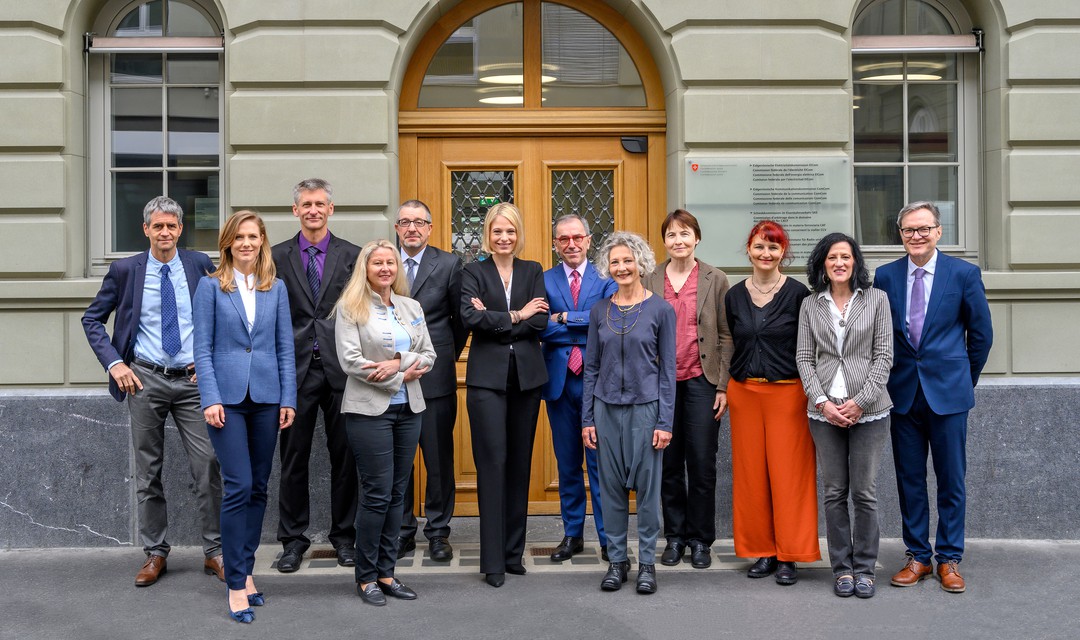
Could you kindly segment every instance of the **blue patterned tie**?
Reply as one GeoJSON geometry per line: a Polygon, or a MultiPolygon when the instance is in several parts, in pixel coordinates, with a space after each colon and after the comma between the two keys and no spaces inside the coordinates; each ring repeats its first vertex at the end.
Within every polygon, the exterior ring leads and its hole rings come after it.
{"type": "Polygon", "coordinates": [[[307,278],[312,294],[313,300],[317,302],[320,290],[321,282],[318,267],[317,256],[319,252],[318,248],[314,246],[309,246],[306,250],[309,256],[306,271],[307,278]]]}
{"type": "Polygon", "coordinates": [[[170,356],[174,356],[180,351],[182,346],[178,320],[178,313],[174,287],[170,278],[170,267],[166,264],[161,267],[160,276],[161,320],[161,345],[164,352],[170,356]]]}
{"type": "Polygon", "coordinates": [[[914,277],[909,304],[909,340],[917,350],[921,341],[925,317],[925,295],[924,278],[926,271],[921,267],[914,270],[914,277]]]}
{"type": "Polygon", "coordinates": [[[415,278],[416,274],[416,270],[417,262],[412,258],[407,258],[405,262],[407,267],[407,281],[411,291],[415,278]]]}

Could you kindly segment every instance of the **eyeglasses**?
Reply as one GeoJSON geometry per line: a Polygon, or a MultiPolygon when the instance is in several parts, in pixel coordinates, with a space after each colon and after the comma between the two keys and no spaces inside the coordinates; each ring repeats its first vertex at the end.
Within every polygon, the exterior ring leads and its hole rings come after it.
{"type": "Polygon", "coordinates": [[[407,228],[412,226],[419,230],[424,229],[432,223],[422,219],[412,220],[400,219],[396,221],[396,226],[403,228],[407,228]]]}
{"type": "Polygon", "coordinates": [[[565,247],[570,245],[571,241],[578,245],[581,245],[585,239],[592,237],[588,235],[574,235],[572,236],[560,236],[555,238],[558,245],[565,247]]]}
{"type": "Polygon", "coordinates": [[[899,231],[903,237],[909,239],[914,237],[916,233],[921,237],[925,238],[929,236],[932,230],[940,227],[940,225],[935,225],[933,226],[927,226],[916,228],[900,228],[899,231]]]}

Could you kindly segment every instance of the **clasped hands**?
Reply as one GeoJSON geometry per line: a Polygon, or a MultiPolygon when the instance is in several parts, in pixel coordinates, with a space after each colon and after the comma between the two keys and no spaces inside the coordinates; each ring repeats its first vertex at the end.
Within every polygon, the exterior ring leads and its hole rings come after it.
{"type": "Polygon", "coordinates": [[[822,413],[828,422],[836,426],[843,428],[847,428],[856,424],[863,414],[863,409],[850,398],[841,405],[836,405],[832,401],[826,400],[822,408],[822,413]]]}

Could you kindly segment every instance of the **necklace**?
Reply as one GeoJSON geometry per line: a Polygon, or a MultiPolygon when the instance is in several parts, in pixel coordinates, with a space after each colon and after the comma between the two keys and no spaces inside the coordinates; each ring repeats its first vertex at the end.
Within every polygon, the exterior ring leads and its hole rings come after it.
{"type": "Polygon", "coordinates": [[[622,336],[628,334],[636,325],[641,315],[645,298],[644,293],[642,299],[635,303],[626,306],[620,305],[614,300],[614,296],[609,299],[609,303],[606,311],[605,318],[608,328],[616,335],[622,336]],[[629,320],[630,315],[633,315],[633,319],[629,320]],[[614,307],[615,313],[612,312],[614,307]],[[618,325],[614,324],[618,321],[618,325]]]}
{"type": "Polygon", "coordinates": [[[774,291],[783,278],[782,274],[773,284],[768,290],[763,290],[755,283],[752,274],[749,279],[753,287],[760,293],[764,295],[768,295],[774,291]]]}
{"type": "Polygon", "coordinates": [[[851,301],[850,297],[843,305],[839,312],[841,317],[839,323],[839,327],[846,327],[846,314],[848,310],[851,301]]]}

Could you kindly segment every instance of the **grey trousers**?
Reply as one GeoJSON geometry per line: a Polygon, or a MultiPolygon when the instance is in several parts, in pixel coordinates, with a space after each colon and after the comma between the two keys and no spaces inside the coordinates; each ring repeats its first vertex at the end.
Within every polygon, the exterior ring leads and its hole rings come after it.
{"type": "Polygon", "coordinates": [[[627,560],[627,546],[630,490],[636,491],[638,531],[638,561],[643,564],[655,564],[656,541],[661,530],[661,515],[662,451],[652,447],[653,433],[657,425],[658,401],[636,405],[622,405],[608,404],[595,397],[594,412],[597,434],[598,468],[609,559],[612,563],[627,560]]]}
{"type": "Polygon", "coordinates": [[[197,385],[186,377],[170,378],[133,363],[131,367],[142,383],[144,388],[127,397],[135,462],[135,479],[139,536],[147,555],[167,556],[171,548],[166,539],[168,526],[167,508],[161,476],[165,445],[165,418],[171,413],[188,456],[200,517],[204,553],[208,558],[221,554],[220,518],[222,489],[219,465],[207,433],[197,385]]]}
{"type": "Polygon", "coordinates": [[[845,429],[814,419],[808,420],[816,449],[818,464],[823,486],[823,500],[829,556],[834,576],[846,575],[864,575],[873,578],[878,555],[880,534],[877,510],[876,481],[883,448],[889,436],[889,416],[845,429]],[[854,515],[853,522],[849,512],[849,495],[854,515]]]}

